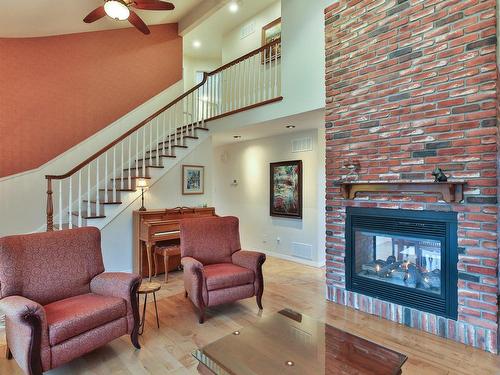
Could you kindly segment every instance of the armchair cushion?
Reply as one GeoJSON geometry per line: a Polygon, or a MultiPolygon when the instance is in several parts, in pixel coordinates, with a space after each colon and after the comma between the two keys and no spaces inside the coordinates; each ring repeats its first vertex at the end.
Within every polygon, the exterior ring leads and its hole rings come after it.
{"type": "Polygon", "coordinates": [[[112,321],[126,316],[127,307],[124,298],[108,296],[103,296],[96,294],[90,293],[57,301],[44,306],[47,319],[50,345],[54,346],[64,341],[112,321]]]}
{"type": "Polygon", "coordinates": [[[219,264],[215,264],[204,266],[204,273],[206,280],[207,291],[209,291],[227,288],[254,283],[254,272],[246,268],[236,265],[228,263],[223,263],[219,264]]]}

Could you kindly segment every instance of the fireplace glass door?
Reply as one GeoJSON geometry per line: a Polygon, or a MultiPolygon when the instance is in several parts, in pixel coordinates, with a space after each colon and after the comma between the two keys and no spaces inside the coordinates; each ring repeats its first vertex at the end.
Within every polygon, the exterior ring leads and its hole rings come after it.
{"type": "Polygon", "coordinates": [[[374,297],[382,301],[386,301],[451,318],[456,320],[458,313],[457,306],[458,300],[457,283],[458,273],[457,214],[453,212],[404,210],[354,207],[346,207],[346,264],[345,273],[347,290],[374,297]]]}
{"type": "Polygon", "coordinates": [[[437,294],[441,294],[442,277],[441,273],[442,265],[442,242],[438,240],[413,237],[409,236],[381,234],[368,231],[355,230],[355,271],[358,276],[400,286],[417,289],[437,294]]]}

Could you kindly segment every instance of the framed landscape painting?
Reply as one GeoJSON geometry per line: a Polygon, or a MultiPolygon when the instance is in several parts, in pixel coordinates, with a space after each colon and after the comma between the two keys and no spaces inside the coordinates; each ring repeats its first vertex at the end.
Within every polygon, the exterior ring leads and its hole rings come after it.
{"type": "Polygon", "coordinates": [[[188,165],[182,165],[182,194],[187,195],[204,194],[204,166],[188,165]]]}
{"type": "Polygon", "coordinates": [[[302,218],[302,160],[296,160],[294,161],[289,161],[273,163],[270,164],[270,215],[277,217],[302,218]]]}

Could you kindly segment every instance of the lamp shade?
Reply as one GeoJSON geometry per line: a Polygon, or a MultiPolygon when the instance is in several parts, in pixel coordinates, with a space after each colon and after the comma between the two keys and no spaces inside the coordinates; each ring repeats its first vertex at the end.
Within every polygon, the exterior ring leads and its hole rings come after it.
{"type": "Polygon", "coordinates": [[[137,179],[136,183],[136,187],[139,188],[147,188],[148,186],[147,180],[143,178],[139,178],[141,179],[137,179]]]}

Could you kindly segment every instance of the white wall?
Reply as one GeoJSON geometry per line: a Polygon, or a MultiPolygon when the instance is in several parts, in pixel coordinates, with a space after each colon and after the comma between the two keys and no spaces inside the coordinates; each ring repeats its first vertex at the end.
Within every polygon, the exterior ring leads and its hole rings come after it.
{"type": "MultiPolygon", "coordinates": [[[[46,222],[46,193],[47,187],[44,175],[51,174],[59,175],[68,171],[109,143],[120,136],[181,94],[183,89],[183,82],[180,81],[137,108],[79,144],[37,169],[0,179],[0,236],[38,231],[43,230],[46,222]]],[[[58,186],[53,186],[54,190],[58,186]]]]}
{"type": "Polygon", "coordinates": [[[223,36],[222,43],[222,60],[224,64],[242,56],[251,51],[261,47],[261,35],[262,27],[281,17],[281,2],[279,0],[273,4],[223,36]],[[249,26],[253,27],[253,32],[241,40],[241,28],[249,26]]]}
{"type": "Polygon", "coordinates": [[[212,123],[214,128],[226,130],[281,118],[297,114],[325,108],[325,59],[324,42],[325,38],[324,25],[324,14],[325,2],[318,0],[311,1],[297,0],[282,0],[281,4],[282,22],[282,46],[281,69],[282,90],[283,101],[257,108],[251,111],[245,111],[229,117],[223,118],[212,123]]]}
{"type": "Polygon", "coordinates": [[[263,251],[269,254],[286,258],[291,257],[291,247],[292,241],[313,245],[313,258],[306,264],[319,265],[324,264],[324,226],[323,222],[324,186],[320,181],[324,181],[324,161],[323,130],[314,129],[303,132],[297,132],[249,141],[220,146],[215,149],[214,164],[214,176],[215,180],[214,203],[218,214],[239,216],[242,248],[263,251]],[[269,190],[270,186],[269,163],[300,159],[303,163],[303,220],[273,217],[269,216],[269,190]],[[307,136],[313,138],[313,151],[295,153],[291,153],[291,140],[307,136]],[[235,179],[239,182],[236,186],[230,183],[235,179]]]}
{"type": "MultiPolygon", "coordinates": [[[[194,148],[191,153],[181,160],[145,193],[145,207],[150,209],[171,208],[179,206],[193,206],[212,205],[212,200],[213,152],[211,140],[210,137],[194,148]],[[205,166],[205,193],[201,195],[192,195],[186,196],[182,195],[181,183],[182,175],[182,164],[201,165],[205,166]]],[[[141,205],[140,198],[121,213],[102,230],[102,243],[104,263],[107,271],[132,271],[133,265],[132,214],[133,210],[137,210],[141,205]]]]}
{"type": "Polygon", "coordinates": [[[222,62],[221,59],[216,59],[210,58],[200,59],[188,56],[184,56],[183,63],[183,73],[184,87],[185,91],[186,91],[194,87],[196,83],[195,80],[197,70],[198,71],[210,72],[222,66],[222,62]]]}

